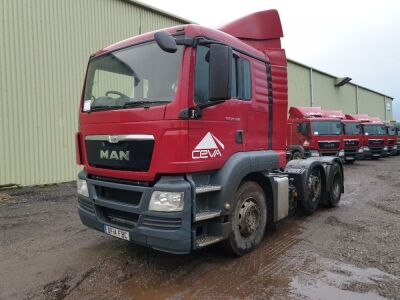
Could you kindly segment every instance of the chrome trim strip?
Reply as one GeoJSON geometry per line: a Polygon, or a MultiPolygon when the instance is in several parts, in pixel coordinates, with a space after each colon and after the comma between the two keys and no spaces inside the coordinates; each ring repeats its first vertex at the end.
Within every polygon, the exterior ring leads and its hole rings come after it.
{"type": "Polygon", "coordinates": [[[153,135],[139,134],[132,134],[130,135],[89,135],[85,137],[85,141],[86,140],[107,141],[111,143],[117,143],[121,141],[138,140],[154,140],[154,136],[153,135]]]}
{"type": "Polygon", "coordinates": [[[360,139],[344,139],[344,141],[357,141],[360,139]]]}
{"type": "Polygon", "coordinates": [[[317,141],[320,142],[341,142],[338,140],[319,140],[321,141],[317,141]]]}

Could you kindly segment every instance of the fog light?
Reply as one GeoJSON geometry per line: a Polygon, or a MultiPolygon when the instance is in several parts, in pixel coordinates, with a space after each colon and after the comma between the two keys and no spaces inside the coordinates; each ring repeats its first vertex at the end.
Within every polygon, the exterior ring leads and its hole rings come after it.
{"type": "Polygon", "coordinates": [[[319,157],[320,155],[319,151],[315,150],[311,150],[310,152],[310,156],[313,157],[319,157]]]}
{"type": "Polygon", "coordinates": [[[369,151],[370,150],[369,147],[365,146],[363,147],[364,151],[369,151]]]}
{"type": "Polygon", "coordinates": [[[340,150],[338,154],[339,157],[341,157],[345,156],[345,151],[344,150],[340,150]]]}
{"type": "Polygon", "coordinates": [[[83,180],[78,178],[77,181],[77,193],[83,196],[88,197],[89,197],[88,188],[86,180],[83,180]]]}
{"type": "Polygon", "coordinates": [[[183,210],[184,202],[184,192],[170,192],[154,191],[151,197],[149,205],[149,210],[155,211],[170,212],[181,211],[183,210]]]}
{"type": "Polygon", "coordinates": [[[358,151],[358,153],[363,153],[364,149],[363,151],[363,148],[359,148],[358,151]]]}

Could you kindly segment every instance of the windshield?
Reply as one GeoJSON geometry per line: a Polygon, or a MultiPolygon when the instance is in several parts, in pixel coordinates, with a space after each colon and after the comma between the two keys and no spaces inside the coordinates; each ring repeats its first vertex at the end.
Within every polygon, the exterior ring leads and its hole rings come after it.
{"type": "Polygon", "coordinates": [[[84,98],[85,101],[84,110],[109,109],[115,109],[136,106],[126,104],[135,104],[139,106],[142,104],[171,102],[176,94],[179,70],[183,50],[183,46],[178,46],[177,52],[173,53],[168,53],[164,51],[154,42],[142,44],[119,50],[103,55],[90,61],[88,68],[84,98]]]}
{"type": "Polygon", "coordinates": [[[344,123],[344,133],[347,134],[351,135],[360,134],[361,132],[361,127],[359,123],[344,123]]]}
{"type": "Polygon", "coordinates": [[[383,125],[365,125],[363,126],[364,130],[364,133],[370,135],[386,135],[386,127],[383,125]]]}
{"type": "Polygon", "coordinates": [[[387,127],[388,135],[395,135],[396,133],[395,127],[387,127]]]}
{"type": "Polygon", "coordinates": [[[312,130],[314,135],[338,135],[342,134],[342,127],[340,121],[313,121],[312,124],[312,130]]]}

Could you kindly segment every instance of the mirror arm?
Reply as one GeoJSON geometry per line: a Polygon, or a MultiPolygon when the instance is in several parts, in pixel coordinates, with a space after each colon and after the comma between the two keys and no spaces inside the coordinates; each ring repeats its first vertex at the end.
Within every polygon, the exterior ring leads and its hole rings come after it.
{"type": "Polygon", "coordinates": [[[221,100],[217,101],[209,102],[202,104],[198,104],[198,105],[194,107],[188,108],[183,109],[179,114],[179,118],[182,119],[197,119],[201,117],[202,117],[202,110],[205,108],[220,104],[221,103],[225,102],[225,100],[221,100]]]}
{"type": "Polygon", "coordinates": [[[176,39],[177,46],[178,45],[182,45],[192,47],[196,46],[195,45],[195,40],[192,38],[183,38],[179,39],[176,39]]]}

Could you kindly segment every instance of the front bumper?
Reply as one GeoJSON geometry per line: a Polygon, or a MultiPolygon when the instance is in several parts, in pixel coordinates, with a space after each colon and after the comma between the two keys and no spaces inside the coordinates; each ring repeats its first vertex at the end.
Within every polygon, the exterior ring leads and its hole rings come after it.
{"type": "Polygon", "coordinates": [[[338,150],[318,150],[306,149],[304,152],[304,154],[305,158],[314,157],[320,157],[329,156],[338,157],[344,164],[345,158],[345,156],[343,156],[339,155],[340,151],[338,150]],[[317,153],[319,155],[314,155],[317,153]]]}
{"type": "Polygon", "coordinates": [[[106,225],[123,230],[128,231],[130,236],[130,241],[159,250],[171,253],[182,254],[188,253],[192,250],[191,227],[191,185],[182,177],[172,177],[166,176],[161,178],[154,186],[134,185],[126,182],[122,183],[111,180],[90,177],[85,171],[79,173],[78,177],[87,181],[89,194],[89,198],[78,194],[79,212],[82,223],[91,228],[104,232],[104,226],[106,225]],[[160,191],[180,191],[184,192],[184,204],[183,211],[179,212],[157,212],[148,210],[149,203],[152,193],[157,190],[160,191]]]}
{"type": "Polygon", "coordinates": [[[345,160],[359,160],[363,159],[364,155],[364,149],[362,153],[361,151],[360,153],[359,148],[356,148],[352,149],[345,149],[345,160]]]}

